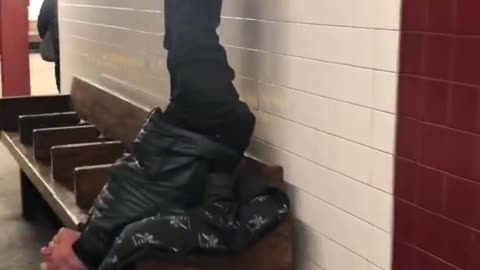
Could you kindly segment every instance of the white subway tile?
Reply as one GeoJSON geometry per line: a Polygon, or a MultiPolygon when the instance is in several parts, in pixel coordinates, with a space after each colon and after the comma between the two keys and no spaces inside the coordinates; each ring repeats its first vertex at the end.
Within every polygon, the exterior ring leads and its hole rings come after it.
{"type": "Polygon", "coordinates": [[[271,54],[271,59],[268,68],[270,72],[269,82],[291,88],[330,98],[366,106],[371,108],[373,101],[373,71],[361,68],[300,58],[281,55],[271,54]]]}
{"type": "Polygon", "coordinates": [[[363,257],[367,258],[369,251],[369,244],[367,243],[372,233],[372,226],[344,213],[335,208],[324,203],[312,196],[300,190],[295,190],[292,197],[294,210],[298,219],[315,229],[322,234],[357,253],[363,257]]]}
{"type": "Polygon", "coordinates": [[[389,31],[358,28],[328,26],[253,20],[244,20],[236,18],[224,18],[220,31],[223,43],[233,46],[295,56],[370,68],[393,70],[392,66],[396,65],[396,57],[388,54],[394,52],[399,46],[393,42],[398,41],[398,36],[393,35],[394,31],[389,31]]]}
{"type": "Polygon", "coordinates": [[[388,71],[397,72],[398,70],[399,48],[399,38],[400,36],[398,31],[388,30],[377,30],[373,32],[373,43],[371,48],[374,50],[373,57],[374,58],[372,67],[376,69],[388,71]]]}
{"type": "Polygon", "coordinates": [[[260,1],[250,0],[237,1],[233,0],[224,0],[224,15],[231,17],[240,17],[264,20],[283,21],[318,24],[378,28],[395,29],[399,29],[399,11],[400,9],[398,0],[366,0],[362,1],[348,0],[327,1],[309,0],[299,0],[295,1],[285,0],[264,0],[260,1]]]}
{"type": "Polygon", "coordinates": [[[298,232],[298,240],[305,244],[306,260],[311,260],[320,267],[326,270],[343,270],[347,269],[364,270],[368,270],[368,264],[367,260],[354,253],[349,250],[317,232],[309,226],[302,223],[303,222],[299,222],[295,225],[298,232]]]}
{"type": "Polygon", "coordinates": [[[389,270],[390,268],[383,269],[371,263],[369,263],[368,268],[368,270],[389,270]]]}
{"type": "Polygon", "coordinates": [[[372,156],[370,158],[373,164],[372,173],[370,181],[370,185],[374,187],[384,191],[390,194],[394,193],[393,192],[394,174],[394,157],[391,155],[383,152],[377,151],[371,151],[372,156]]]}
{"type": "Polygon", "coordinates": [[[370,252],[368,256],[369,261],[383,269],[391,269],[392,257],[392,235],[383,231],[373,228],[372,227],[372,232],[368,243],[370,252]]]}
{"type": "Polygon", "coordinates": [[[374,71],[374,76],[373,93],[374,91],[373,100],[373,108],[395,114],[397,110],[397,100],[398,78],[398,74],[390,72],[374,71]]]}
{"type": "Polygon", "coordinates": [[[371,6],[370,4],[371,9],[370,9],[373,19],[374,17],[373,27],[378,28],[386,29],[399,30],[400,28],[401,0],[370,0],[371,6]]]}
{"type": "Polygon", "coordinates": [[[227,54],[229,63],[238,75],[245,77],[262,81],[269,81],[269,56],[267,53],[256,51],[250,50],[246,50],[242,48],[226,47],[227,54]]]}
{"type": "Polygon", "coordinates": [[[364,144],[368,144],[370,140],[371,130],[371,110],[367,108],[354,105],[318,96],[295,90],[285,88],[280,86],[269,84],[262,84],[262,89],[260,93],[261,109],[262,110],[305,125],[354,141],[364,144]]]}
{"type": "Polygon", "coordinates": [[[390,261],[391,245],[390,234],[374,227],[373,226],[322,202],[314,197],[300,190],[294,189],[292,192],[294,210],[298,219],[315,229],[322,234],[357,254],[378,265],[386,267],[390,261]]]}
{"type": "Polygon", "coordinates": [[[222,43],[239,47],[259,50],[266,51],[270,51],[269,45],[270,45],[269,40],[273,24],[274,25],[278,23],[257,21],[255,20],[246,20],[238,18],[224,18],[219,29],[222,43]]]}
{"type": "Polygon", "coordinates": [[[372,111],[373,117],[373,127],[372,142],[371,146],[376,149],[392,154],[394,151],[395,141],[396,119],[395,115],[378,111],[372,111]]]}
{"type": "Polygon", "coordinates": [[[251,146],[250,150],[254,155],[283,167],[285,180],[292,185],[307,192],[325,202],[345,211],[386,231],[391,231],[391,213],[392,209],[391,200],[391,195],[378,190],[365,184],[334,172],[302,158],[275,147],[267,145],[261,142],[254,141],[251,146]],[[371,205],[375,203],[379,205],[371,205]]]}
{"type": "Polygon", "coordinates": [[[319,164],[363,182],[368,183],[370,177],[372,162],[369,158],[372,149],[368,147],[327,134],[318,131],[300,124],[293,122],[265,113],[260,112],[257,116],[257,126],[256,135],[259,139],[280,147],[307,159],[311,160],[319,164]]]}
{"type": "Polygon", "coordinates": [[[369,214],[371,215],[369,221],[380,228],[384,231],[388,233],[392,232],[392,227],[393,199],[392,195],[376,189],[369,188],[367,198],[368,202],[367,207],[369,214]]]}
{"type": "Polygon", "coordinates": [[[248,104],[252,109],[257,110],[258,110],[259,98],[258,96],[259,92],[259,83],[255,80],[237,76],[234,82],[234,84],[240,96],[241,100],[248,104]]]}

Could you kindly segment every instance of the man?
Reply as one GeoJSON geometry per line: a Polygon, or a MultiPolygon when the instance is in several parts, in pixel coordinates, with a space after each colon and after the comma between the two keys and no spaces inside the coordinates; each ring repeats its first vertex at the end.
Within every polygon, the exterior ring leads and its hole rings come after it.
{"type": "Polygon", "coordinates": [[[38,32],[40,37],[43,41],[41,42],[50,42],[52,46],[52,55],[48,58],[54,58],[49,60],[55,62],[55,73],[56,83],[58,91],[60,91],[61,82],[60,75],[60,52],[59,39],[58,16],[58,5],[57,0],[44,0],[39,15],[37,25],[38,32]],[[46,40],[47,36],[50,40],[46,40]]]}
{"type": "Polygon", "coordinates": [[[97,268],[113,242],[112,231],[121,231],[126,224],[139,219],[145,205],[151,205],[150,213],[155,206],[166,205],[189,208],[199,203],[204,194],[199,190],[205,190],[210,198],[220,198],[231,197],[233,183],[227,178],[213,177],[211,181],[203,181],[210,173],[230,175],[238,165],[248,145],[254,128],[255,118],[246,105],[240,101],[232,82],[234,78],[234,72],[228,64],[225,51],[221,45],[216,31],[220,23],[222,0],[165,0],[165,24],[166,32],[164,46],[168,51],[167,65],[171,76],[171,102],[163,114],[154,111],[147,121],[135,144],[133,155],[119,161],[114,169],[108,186],[92,210],[89,223],[82,233],[63,228],[42,252],[45,261],[42,267],[46,270],[82,270],[90,268],[97,268]],[[141,206],[133,203],[130,196],[138,196],[145,200],[141,206]],[[151,190],[159,190],[153,197],[151,190]],[[129,194],[123,190],[130,190],[129,194]]]}

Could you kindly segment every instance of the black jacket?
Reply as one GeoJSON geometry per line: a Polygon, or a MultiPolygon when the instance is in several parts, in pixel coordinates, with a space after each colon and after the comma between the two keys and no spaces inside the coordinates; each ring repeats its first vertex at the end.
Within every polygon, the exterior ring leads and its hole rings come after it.
{"type": "MultiPolygon", "coordinates": [[[[139,221],[145,218],[169,213],[173,209],[181,209],[186,210],[215,204],[219,202],[227,208],[234,207],[223,214],[233,219],[232,213],[237,213],[238,208],[234,198],[234,189],[236,177],[234,172],[244,157],[201,135],[175,127],[165,122],[160,113],[153,113],[146,123],[134,144],[133,153],[118,161],[113,167],[108,183],[100,195],[90,213],[90,218],[87,223],[79,241],[74,245],[74,249],[79,258],[90,267],[98,267],[112,247],[115,239],[124,229],[128,225],[139,221]]],[[[240,194],[250,194],[249,200],[269,189],[263,185],[240,194]]],[[[281,202],[278,208],[283,208],[287,203],[281,202]]],[[[204,223],[195,219],[199,224],[204,223]]]]}
{"type": "Polygon", "coordinates": [[[40,38],[44,39],[45,35],[50,32],[53,38],[55,47],[55,51],[58,57],[59,55],[59,37],[58,14],[58,4],[57,0],[44,0],[43,4],[42,4],[38,18],[37,24],[37,28],[40,38]]]}

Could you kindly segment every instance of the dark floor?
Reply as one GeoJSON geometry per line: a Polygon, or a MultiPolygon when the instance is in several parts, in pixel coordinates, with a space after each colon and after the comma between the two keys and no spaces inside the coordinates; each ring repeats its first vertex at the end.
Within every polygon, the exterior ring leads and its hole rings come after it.
{"type": "Polygon", "coordinates": [[[15,162],[10,156],[0,142],[0,270],[39,270],[40,261],[39,250],[43,244],[47,243],[55,231],[54,227],[45,224],[41,225],[36,221],[35,225],[22,220],[21,209],[18,168],[15,162]]]}

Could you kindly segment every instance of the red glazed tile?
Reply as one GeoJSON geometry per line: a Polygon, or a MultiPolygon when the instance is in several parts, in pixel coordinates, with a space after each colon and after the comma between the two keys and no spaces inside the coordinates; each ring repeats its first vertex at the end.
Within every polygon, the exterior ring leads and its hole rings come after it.
{"type": "Polygon", "coordinates": [[[394,236],[397,241],[399,241],[414,244],[415,246],[415,226],[411,225],[416,221],[415,208],[401,200],[397,199],[395,200],[394,217],[394,236]]]}
{"type": "Polygon", "coordinates": [[[441,256],[445,240],[444,232],[446,234],[445,225],[442,219],[433,215],[422,209],[413,209],[415,212],[415,220],[412,226],[415,226],[415,239],[413,239],[412,244],[427,252],[437,256],[441,256]]]}
{"type": "Polygon", "coordinates": [[[424,91],[426,80],[424,79],[407,75],[400,75],[399,82],[399,111],[399,115],[404,116],[421,119],[423,111],[424,97],[424,91]]]}
{"type": "Polygon", "coordinates": [[[394,243],[394,253],[393,270],[457,270],[459,269],[451,265],[436,258],[430,254],[416,248],[403,243],[395,242],[394,243]]]}
{"type": "Polygon", "coordinates": [[[415,266],[416,256],[416,250],[415,250],[411,247],[405,244],[395,240],[394,245],[393,268],[393,270],[416,270],[415,266]]]}
{"type": "Polygon", "coordinates": [[[397,155],[404,158],[414,161],[418,160],[420,151],[421,131],[421,123],[416,120],[402,117],[398,119],[397,144],[397,155]]]}
{"type": "Polygon", "coordinates": [[[426,80],[425,84],[424,99],[424,105],[423,120],[429,122],[443,125],[447,125],[448,105],[448,99],[449,83],[441,81],[426,80]]]}
{"type": "Polygon", "coordinates": [[[480,166],[477,165],[480,164],[480,136],[456,131],[449,131],[448,141],[443,148],[447,149],[447,153],[444,153],[447,157],[446,171],[458,176],[480,182],[480,166]]]}
{"type": "Polygon", "coordinates": [[[431,253],[434,254],[448,262],[462,269],[465,269],[471,256],[472,249],[475,244],[475,240],[478,235],[478,232],[459,224],[445,220],[440,217],[435,217],[431,216],[427,219],[432,219],[441,229],[442,233],[440,237],[442,240],[442,245],[431,253]]]}
{"type": "Polygon", "coordinates": [[[457,82],[465,83],[469,84],[480,85],[480,37],[457,37],[456,40],[454,55],[454,66],[453,79],[457,82]]]}
{"type": "MultiPolygon", "coordinates": [[[[424,75],[428,77],[445,80],[450,79],[450,75],[452,68],[452,55],[453,51],[454,39],[452,36],[441,35],[431,34],[425,34],[425,48],[424,55],[425,53],[424,66],[424,75]]],[[[444,1],[446,0],[439,0],[444,1]]]]}
{"type": "Polygon", "coordinates": [[[419,165],[404,159],[398,158],[396,160],[395,187],[395,191],[394,192],[396,197],[406,200],[410,202],[415,203],[415,198],[419,197],[416,195],[417,189],[419,165]]]}
{"type": "Polygon", "coordinates": [[[474,244],[471,250],[469,258],[466,269],[464,270],[476,270],[480,269],[480,255],[479,257],[480,251],[480,237],[477,233],[474,243],[474,244]]]}
{"type": "Polygon", "coordinates": [[[423,51],[425,43],[425,34],[421,33],[416,33],[407,32],[402,33],[401,40],[400,70],[400,73],[405,74],[420,75],[422,74],[423,56],[423,51]]]}
{"type": "Polygon", "coordinates": [[[416,204],[422,207],[430,210],[438,214],[444,214],[445,210],[445,201],[444,196],[446,189],[446,177],[444,173],[437,171],[424,167],[420,167],[419,171],[417,188],[416,195],[417,193],[416,204]]]}
{"type": "Polygon", "coordinates": [[[480,184],[465,181],[456,177],[448,175],[447,177],[445,198],[446,204],[446,216],[468,226],[470,226],[480,230],[480,208],[478,207],[480,204],[480,184]]]}
{"type": "Polygon", "coordinates": [[[431,255],[421,251],[417,250],[415,256],[416,254],[416,259],[415,263],[414,270],[457,270],[459,269],[445,262],[438,259],[431,255]]]}
{"type": "Polygon", "coordinates": [[[456,1],[454,0],[429,0],[428,7],[428,14],[426,30],[429,32],[444,33],[452,33],[454,29],[455,18],[454,14],[456,1]]]}
{"type": "Polygon", "coordinates": [[[412,203],[440,214],[444,214],[445,204],[444,196],[445,192],[446,184],[445,174],[417,164],[401,158],[397,158],[396,163],[395,190],[395,196],[412,203]]]}
{"type": "Polygon", "coordinates": [[[458,2],[457,6],[456,27],[456,31],[458,34],[469,35],[480,35],[480,19],[478,11],[480,10],[480,2],[477,0],[462,0],[458,2]]]}
{"type": "Polygon", "coordinates": [[[427,0],[403,0],[402,13],[402,31],[422,31],[426,30],[427,14],[427,0]]]}
{"type": "Polygon", "coordinates": [[[451,104],[449,114],[449,126],[461,130],[475,133],[480,134],[480,88],[455,84],[453,84],[451,92],[451,104]]]}
{"type": "Polygon", "coordinates": [[[412,205],[407,204],[397,200],[396,205],[396,209],[401,209],[402,215],[396,215],[395,217],[403,220],[395,220],[395,236],[397,241],[402,241],[416,247],[463,270],[469,264],[472,249],[476,244],[478,233],[462,225],[412,205]]]}
{"type": "Polygon", "coordinates": [[[446,146],[448,142],[448,136],[449,132],[446,128],[424,124],[421,128],[421,153],[420,162],[425,165],[441,170],[445,170],[447,163],[448,158],[447,156],[448,150],[446,146]]]}

